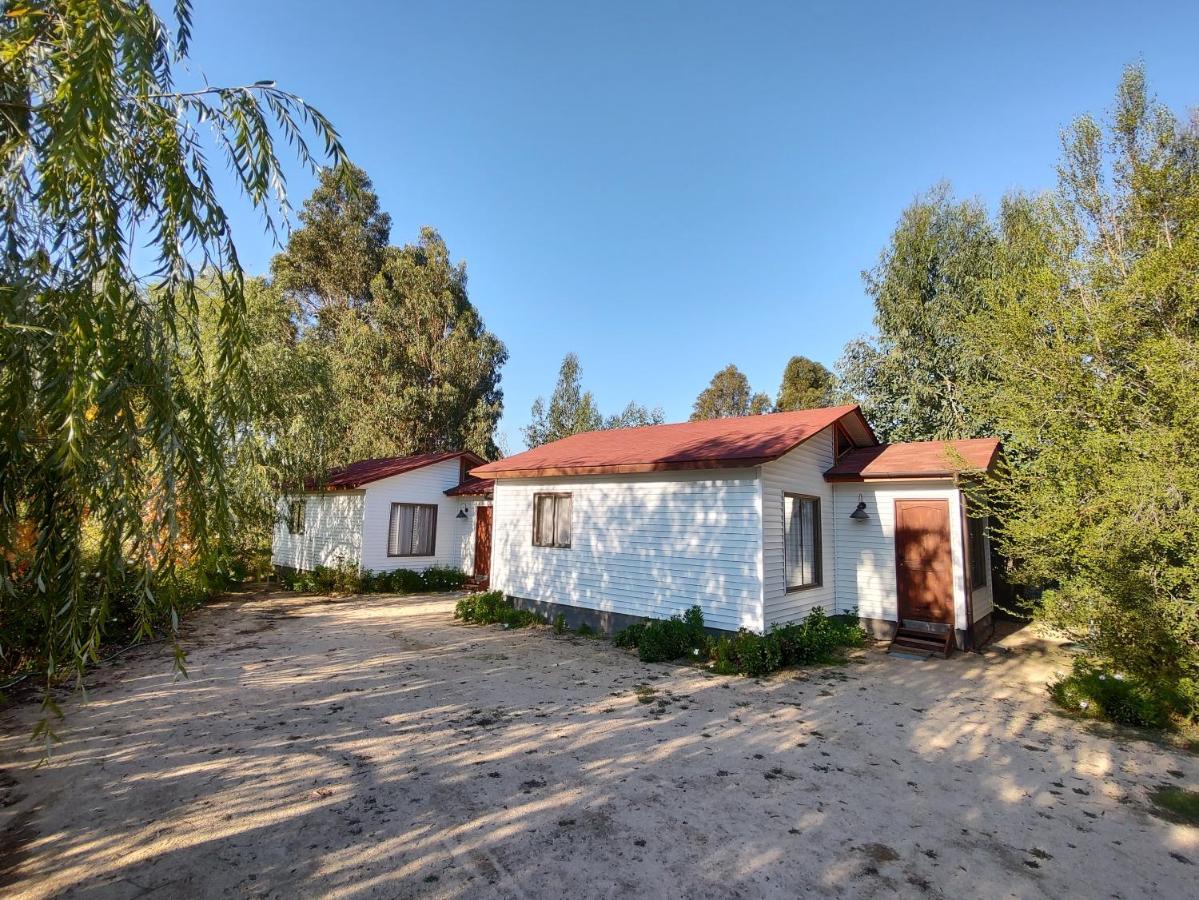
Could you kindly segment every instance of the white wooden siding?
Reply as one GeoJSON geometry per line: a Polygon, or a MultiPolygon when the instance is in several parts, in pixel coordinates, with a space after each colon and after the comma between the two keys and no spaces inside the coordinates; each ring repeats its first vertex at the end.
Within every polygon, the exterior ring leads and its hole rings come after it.
{"type": "Polygon", "coordinates": [[[363,514],[361,565],[363,570],[389,571],[401,568],[420,571],[435,565],[459,568],[463,565],[463,539],[471,520],[456,518],[458,512],[469,503],[462,498],[444,496],[444,491],[459,483],[459,460],[456,458],[370,483],[364,487],[365,498],[363,514]],[[387,553],[391,503],[434,504],[438,506],[434,555],[419,557],[389,557],[387,553]]]}
{"type": "Polygon", "coordinates": [[[762,629],[761,582],[761,518],[759,490],[755,470],[731,470],[716,476],[709,472],[656,473],[640,475],[501,480],[495,485],[492,586],[509,594],[530,599],[641,617],[665,618],[698,603],[709,627],[762,629]],[[565,549],[532,546],[532,497],[538,490],[572,493],[572,548],[565,549]]]}
{"type": "Polygon", "coordinates": [[[955,618],[955,628],[964,630],[966,621],[962,522],[960,493],[948,479],[931,481],[840,483],[834,485],[834,525],[836,533],[836,610],[844,614],[856,610],[860,617],[898,622],[895,532],[895,501],[907,499],[943,499],[948,500],[955,618]],[[860,493],[865,502],[868,518],[864,521],[850,520],[849,515],[856,507],[860,493]]]}
{"type": "Polygon", "coordinates": [[[835,610],[835,583],[839,573],[835,564],[838,548],[833,520],[834,508],[832,485],[824,480],[823,473],[834,464],[833,429],[828,427],[789,453],[761,467],[763,526],[764,615],[767,626],[801,620],[818,605],[831,615],[835,610]],[[795,493],[820,498],[822,561],[822,582],[820,586],[788,593],[786,589],[783,530],[784,512],[784,493],[795,493]]]}
{"type": "Polygon", "coordinates": [[[311,570],[317,566],[357,565],[361,548],[364,494],[360,491],[340,491],[328,493],[317,493],[280,498],[272,545],[272,564],[289,567],[299,570],[311,570]],[[287,523],[289,502],[294,499],[305,499],[305,513],[304,532],[294,535],[289,533],[287,523]]]}

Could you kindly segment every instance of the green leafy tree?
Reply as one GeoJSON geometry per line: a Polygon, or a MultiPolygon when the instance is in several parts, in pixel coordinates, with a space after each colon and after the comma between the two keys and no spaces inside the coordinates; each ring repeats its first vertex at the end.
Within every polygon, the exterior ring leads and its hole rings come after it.
{"type": "Polygon", "coordinates": [[[577,355],[572,352],[566,354],[561,363],[558,380],[548,406],[541,396],[536,399],[532,407],[530,424],[522,430],[527,447],[532,448],[579,433],[597,430],[603,427],[604,421],[590,391],[583,392],[580,385],[581,368],[577,355]]]}
{"type": "Polygon", "coordinates": [[[963,336],[964,322],[986,304],[986,290],[992,278],[996,237],[985,207],[974,201],[955,202],[944,184],[906,209],[877,267],[862,276],[874,301],[877,338],[859,339],[848,344],[838,365],[842,391],[858,401],[882,440],[912,440],[974,437],[989,433],[994,424],[979,413],[975,399],[984,393],[989,374],[981,357],[963,336]]]}
{"type": "Polygon", "coordinates": [[[798,355],[792,357],[786,365],[775,404],[775,411],[781,412],[815,408],[829,405],[834,385],[834,376],[824,365],[807,357],[798,355]]]}
{"type": "Polygon", "coordinates": [[[334,162],[344,157],[335,132],[317,111],[270,83],[182,92],[174,86],[174,70],[186,56],[192,15],[187,0],[177,1],[175,42],[149,3],[120,0],[98,3],[28,0],[7,6],[0,27],[0,181],[0,360],[0,645],[5,665],[39,665],[49,684],[97,657],[108,624],[119,614],[144,632],[177,622],[180,564],[192,559],[202,562],[218,551],[229,522],[227,459],[220,438],[251,386],[244,355],[247,323],[242,274],[226,217],[206,167],[212,145],[271,228],[285,181],[274,151],[276,130],[314,167],[304,136],[314,132],[334,162]],[[203,266],[214,270],[219,327],[208,352],[201,345],[195,272],[203,266]],[[206,384],[198,387],[179,362],[204,355],[206,384]],[[10,639],[32,621],[37,645],[14,648],[10,639]],[[146,271],[135,271],[133,247],[153,261],[146,271]],[[145,291],[142,278],[162,283],[162,290],[145,291]]]}
{"type": "Polygon", "coordinates": [[[663,424],[665,420],[665,414],[661,407],[649,408],[640,404],[630,401],[621,413],[606,417],[602,426],[606,429],[646,426],[663,424]]]}
{"type": "Polygon", "coordinates": [[[769,396],[764,393],[752,393],[747,377],[734,365],[730,364],[716,373],[708,387],[701,392],[694,403],[691,421],[742,416],[771,412],[771,402],[769,396]]]}
{"type": "Polygon", "coordinates": [[[388,250],[372,286],[370,303],[358,313],[341,317],[330,347],[337,396],[335,458],[340,462],[383,456],[443,450],[469,449],[491,459],[497,454],[492,434],[503,409],[500,370],[508,358],[504,345],[486,327],[468,297],[465,264],[452,262],[444,240],[432,228],[423,228],[418,243],[388,250]]]}
{"type": "MultiPolygon", "coordinates": [[[[247,375],[254,389],[241,395],[235,416],[220,421],[220,444],[224,453],[230,514],[229,551],[233,560],[245,560],[269,546],[275,518],[278,484],[296,482],[327,467],[327,455],[334,436],[328,433],[328,411],[336,406],[328,355],[322,344],[300,338],[302,313],[295,301],[287,297],[265,278],[247,278],[244,289],[247,375]]],[[[213,365],[221,337],[222,300],[216,277],[209,272],[198,281],[200,355],[180,362],[196,394],[215,406],[213,365]]]]}
{"type": "Polygon", "coordinates": [[[272,260],[273,282],[308,314],[327,320],[346,310],[360,310],[369,302],[371,283],[382,267],[391,229],[391,217],[381,210],[372,182],[363,170],[346,161],[321,171],[318,185],[304,203],[299,214],[300,226],[291,232],[285,250],[272,260]]]}
{"type": "Polygon", "coordinates": [[[1044,197],[1009,197],[1000,213],[1001,243],[988,305],[971,317],[967,334],[994,377],[975,399],[1004,434],[1012,471],[993,487],[992,503],[1001,516],[1000,545],[1024,580],[1049,587],[1036,611],[1041,618],[1073,635],[1101,660],[1150,684],[1178,710],[1199,715],[1199,446],[1193,437],[1199,409],[1199,133],[1148,97],[1142,68],[1126,70],[1109,123],[1080,117],[1065,134],[1058,192],[1044,197]]]}

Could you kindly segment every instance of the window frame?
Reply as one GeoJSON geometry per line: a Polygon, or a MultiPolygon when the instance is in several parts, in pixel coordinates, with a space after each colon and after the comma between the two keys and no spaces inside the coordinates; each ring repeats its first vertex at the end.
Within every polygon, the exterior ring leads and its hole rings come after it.
{"type": "Polygon", "coordinates": [[[822,511],[821,500],[819,496],[783,491],[780,507],[782,516],[783,576],[786,593],[795,593],[823,587],[823,551],[822,528],[822,511]],[[787,497],[795,501],[814,503],[813,518],[813,570],[814,578],[812,582],[793,586],[788,583],[787,539],[788,519],[786,508],[787,497]]]}
{"type": "Polygon", "coordinates": [[[573,492],[550,492],[542,491],[534,493],[532,501],[533,508],[532,525],[532,546],[541,548],[558,549],[571,549],[573,538],[573,492]],[[540,543],[539,538],[541,515],[541,498],[552,498],[553,538],[551,543],[540,543]],[[558,520],[558,504],[563,499],[570,503],[569,519],[570,529],[570,537],[564,544],[558,540],[557,528],[558,520]]]}
{"type": "Polygon", "coordinates": [[[987,554],[987,532],[988,516],[973,517],[967,513],[967,533],[966,538],[969,563],[970,590],[974,591],[987,586],[990,582],[990,575],[987,554]]]}
{"type": "Polygon", "coordinates": [[[405,558],[432,557],[436,556],[438,504],[434,503],[417,503],[401,501],[395,501],[390,504],[389,521],[386,537],[386,554],[388,558],[405,558]],[[423,508],[432,510],[431,545],[428,553],[409,552],[407,553],[399,552],[399,545],[396,552],[392,552],[391,539],[392,527],[397,511],[400,507],[410,507],[416,509],[423,508]]]}
{"type": "Polygon", "coordinates": [[[286,524],[289,535],[301,535],[305,533],[306,517],[306,498],[288,500],[286,524]]]}

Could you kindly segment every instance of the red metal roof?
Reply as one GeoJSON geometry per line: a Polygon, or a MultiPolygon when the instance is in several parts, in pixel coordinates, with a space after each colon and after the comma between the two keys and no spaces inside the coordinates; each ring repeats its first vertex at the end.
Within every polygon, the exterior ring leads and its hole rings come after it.
{"type": "Polygon", "coordinates": [[[860,444],[876,441],[857,404],[819,409],[661,425],[595,431],[577,434],[471,470],[472,475],[483,478],[511,478],[558,475],[586,475],[752,466],[775,460],[827,427],[844,418],[860,444]]]}
{"type": "Polygon", "coordinates": [[[482,457],[470,452],[436,452],[407,456],[388,457],[359,461],[331,471],[322,483],[310,478],[305,481],[306,490],[320,490],[353,489],[389,477],[460,457],[466,459],[469,465],[477,465],[485,462],[482,457]]]}
{"type": "Polygon", "coordinates": [[[851,450],[824,474],[828,481],[851,481],[880,479],[950,477],[966,469],[989,470],[999,454],[1000,442],[995,437],[952,441],[930,441],[888,444],[851,450]]]}
{"type": "Polygon", "coordinates": [[[448,496],[484,496],[493,494],[494,480],[469,477],[461,484],[448,489],[444,493],[448,496]]]}

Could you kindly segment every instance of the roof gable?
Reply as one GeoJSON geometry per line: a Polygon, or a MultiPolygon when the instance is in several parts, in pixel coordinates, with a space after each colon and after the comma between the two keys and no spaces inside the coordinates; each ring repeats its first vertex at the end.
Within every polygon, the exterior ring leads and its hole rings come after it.
{"type": "Polygon", "coordinates": [[[482,457],[468,451],[435,452],[406,456],[398,456],[363,460],[330,471],[323,483],[311,478],[305,481],[306,490],[327,490],[354,489],[379,480],[458,458],[464,458],[470,466],[485,463],[482,457]]]}
{"type": "Polygon", "coordinates": [[[857,405],[835,407],[742,417],[588,432],[574,435],[474,469],[472,475],[487,479],[566,475],[616,474],[673,470],[749,467],[775,460],[837,421],[847,420],[860,443],[876,442],[857,405]]]}

